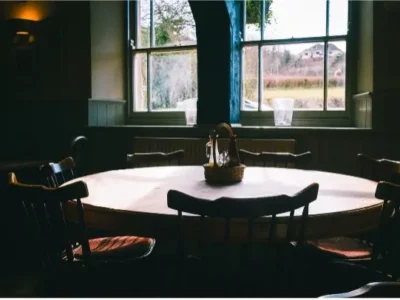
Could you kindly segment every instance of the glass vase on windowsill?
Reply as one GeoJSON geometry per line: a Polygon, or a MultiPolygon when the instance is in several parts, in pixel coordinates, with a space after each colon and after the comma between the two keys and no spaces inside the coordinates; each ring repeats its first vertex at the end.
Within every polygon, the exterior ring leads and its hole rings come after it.
{"type": "Polygon", "coordinates": [[[294,103],[294,99],[292,98],[274,98],[272,101],[274,112],[274,122],[275,126],[291,126],[292,122],[294,103]]]}
{"type": "Polygon", "coordinates": [[[197,100],[196,98],[194,99],[188,99],[183,101],[183,104],[185,113],[186,125],[192,126],[197,124],[197,100]]]}

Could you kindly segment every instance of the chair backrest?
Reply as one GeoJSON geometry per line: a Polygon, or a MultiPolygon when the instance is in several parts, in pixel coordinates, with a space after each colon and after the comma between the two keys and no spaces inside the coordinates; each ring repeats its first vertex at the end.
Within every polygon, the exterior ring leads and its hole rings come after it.
{"type": "Polygon", "coordinates": [[[201,241],[205,241],[205,221],[206,217],[222,218],[225,219],[225,241],[229,243],[231,234],[231,222],[233,218],[247,219],[248,223],[248,242],[253,242],[254,224],[255,220],[264,216],[272,216],[268,236],[268,242],[273,243],[278,241],[277,228],[277,220],[276,216],[281,213],[290,212],[286,235],[286,242],[296,240],[301,244],[304,240],[304,234],[308,217],[309,204],[317,199],[319,187],[318,183],[313,183],[293,196],[281,195],[267,197],[253,198],[227,198],[223,197],[213,201],[197,198],[175,190],[170,190],[167,195],[167,199],[168,207],[177,210],[179,226],[178,253],[182,256],[184,255],[183,212],[200,215],[201,219],[201,241]],[[297,240],[294,236],[294,211],[302,206],[301,227],[297,234],[297,240]]]}
{"type": "Polygon", "coordinates": [[[359,167],[359,173],[360,177],[379,182],[380,181],[388,181],[396,183],[400,183],[400,162],[383,158],[379,159],[374,158],[363,154],[357,154],[357,163],[359,167]]]}
{"type": "Polygon", "coordinates": [[[386,267],[388,272],[392,274],[394,278],[399,278],[400,266],[400,211],[400,185],[387,182],[379,182],[376,189],[375,197],[384,201],[383,203],[378,231],[374,243],[372,259],[375,262],[379,255],[385,258],[385,262],[384,266],[386,267]]]}
{"type": "Polygon", "coordinates": [[[139,153],[127,154],[127,167],[130,168],[147,167],[161,165],[180,165],[182,160],[184,159],[184,150],[178,150],[168,153],[159,152],[143,153],[139,153]]]}
{"type": "MultiPolygon", "coordinates": [[[[205,145],[210,141],[209,137],[201,138],[196,138],[148,137],[135,137],[133,142],[132,153],[162,152],[167,153],[182,149],[185,151],[185,157],[181,165],[202,165],[208,162],[206,155],[206,149],[205,145]]],[[[254,152],[268,151],[271,152],[284,152],[295,153],[296,141],[293,139],[260,139],[240,138],[236,138],[238,147],[254,152]]],[[[229,147],[229,139],[222,137],[218,139],[218,144],[220,152],[229,147]]]]}
{"type": "Polygon", "coordinates": [[[66,262],[72,263],[74,260],[72,249],[75,246],[70,235],[63,212],[63,204],[72,201],[76,208],[80,231],[78,243],[82,246],[84,263],[89,267],[91,255],[88,240],[86,233],[86,226],[83,207],[81,200],[89,195],[87,186],[84,182],[80,181],[58,188],[50,188],[40,185],[28,185],[19,183],[14,173],[9,173],[9,194],[12,200],[21,202],[27,219],[28,229],[33,231],[33,240],[32,249],[38,250],[39,259],[44,267],[53,269],[59,267],[66,262]]]}
{"type": "Polygon", "coordinates": [[[76,176],[83,176],[88,174],[89,170],[88,171],[89,165],[89,148],[88,139],[84,136],[78,136],[72,140],[70,148],[70,156],[74,159],[75,163],[75,170],[76,176]]]}
{"type": "Polygon", "coordinates": [[[326,295],[319,298],[390,298],[394,297],[399,298],[400,296],[400,282],[373,282],[365,285],[355,290],[343,293],[326,295]]]}
{"type": "Polygon", "coordinates": [[[50,187],[57,187],[70,180],[75,178],[75,163],[73,157],[68,157],[57,163],[49,163],[45,165],[41,166],[40,170],[46,180],[46,184],[50,187]]]}
{"type": "Polygon", "coordinates": [[[297,154],[290,153],[286,152],[262,152],[258,153],[252,152],[242,149],[239,149],[239,154],[243,164],[250,166],[268,166],[290,168],[300,168],[307,169],[309,164],[312,159],[312,153],[309,151],[303,153],[297,154]]]}

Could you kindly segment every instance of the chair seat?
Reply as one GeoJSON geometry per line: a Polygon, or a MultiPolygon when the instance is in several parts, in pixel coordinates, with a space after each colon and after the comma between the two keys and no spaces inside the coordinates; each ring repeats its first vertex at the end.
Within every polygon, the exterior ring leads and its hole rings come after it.
{"type": "MultiPolygon", "coordinates": [[[[150,254],[155,244],[155,240],[150,238],[133,236],[119,236],[115,237],[107,237],[92,239],[89,240],[89,245],[91,252],[91,257],[95,259],[103,259],[107,258],[112,259],[128,258],[132,259],[139,258],[146,256],[150,254]]],[[[74,256],[78,259],[82,259],[82,247],[80,246],[74,250],[74,256]]]]}
{"type": "Polygon", "coordinates": [[[320,250],[331,255],[335,258],[354,259],[360,259],[367,258],[371,257],[372,253],[372,246],[366,243],[356,239],[347,237],[337,237],[335,238],[325,239],[307,242],[308,245],[315,247],[320,250]]]}

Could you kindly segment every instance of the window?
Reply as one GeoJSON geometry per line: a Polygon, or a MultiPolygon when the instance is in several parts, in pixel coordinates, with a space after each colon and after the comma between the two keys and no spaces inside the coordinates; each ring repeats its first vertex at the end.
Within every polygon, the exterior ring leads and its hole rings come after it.
{"type": "Polygon", "coordinates": [[[186,101],[197,101],[197,60],[195,24],[188,0],[138,0],[130,2],[130,12],[129,17],[132,54],[131,85],[130,97],[132,101],[130,108],[131,114],[137,112],[167,112],[183,110],[186,101]]]}
{"type": "Polygon", "coordinates": [[[246,116],[246,111],[272,111],[272,98],[294,98],[294,110],[305,111],[294,115],[325,115],[334,111],[334,114],[339,112],[346,113],[346,68],[346,56],[348,45],[348,20],[349,2],[345,0],[261,0],[246,0],[243,5],[244,13],[242,51],[242,119],[246,116]]]}

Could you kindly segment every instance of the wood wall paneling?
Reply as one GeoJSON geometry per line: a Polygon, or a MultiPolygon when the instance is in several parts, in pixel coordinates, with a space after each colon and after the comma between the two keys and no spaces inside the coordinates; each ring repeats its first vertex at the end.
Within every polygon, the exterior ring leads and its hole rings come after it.
{"type": "Polygon", "coordinates": [[[89,109],[89,114],[88,118],[89,122],[89,126],[106,126],[125,125],[125,109],[126,101],[120,100],[93,99],[89,99],[88,103],[89,109]]]}
{"type": "MultiPolygon", "coordinates": [[[[392,134],[375,132],[368,129],[302,129],[298,128],[284,129],[269,128],[265,129],[233,128],[239,139],[292,139],[296,141],[295,152],[312,151],[313,159],[310,165],[311,169],[354,175],[358,175],[358,169],[356,163],[356,157],[358,153],[363,153],[378,157],[387,157],[400,161],[400,142],[393,138],[392,134]]],[[[107,170],[125,168],[126,154],[143,149],[135,147],[133,142],[135,137],[146,136],[172,138],[191,138],[196,137],[202,139],[198,146],[203,152],[208,135],[208,128],[187,128],[183,126],[179,128],[147,127],[125,127],[88,127],[85,132],[94,147],[91,158],[95,167],[92,171],[107,170]]]]}
{"type": "Polygon", "coordinates": [[[355,127],[360,128],[372,128],[372,94],[374,93],[368,92],[365,93],[357,94],[352,97],[353,105],[353,109],[354,115],[353,113],[355,127]]]}
{"type": "MultiPolygon", "coordinates": [[[[143,153],[150,152],[162,152],[166,153],[183,149],[185,152],[185,157],[181,164],[188,165],[201,165],[208,162],[205,151],[206,145],[209,141],[209,138],[171,138],[137,137],[133,139],[133,152],[143,153]]],[[[243,149],[254,152],[260,152],[264,151],[273,152],[284,152],[295,153],[295,140],[291,139],[256,139],[246,138],[248,139],[239,138],[237,141],[237,145],[239,149],[243,149]]],[[[218,141],[218,147],[220,152],[228,149],[229,140],[225,138],[220,138],[218,141]]]]}

